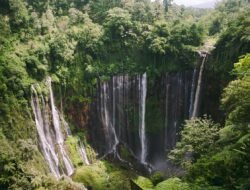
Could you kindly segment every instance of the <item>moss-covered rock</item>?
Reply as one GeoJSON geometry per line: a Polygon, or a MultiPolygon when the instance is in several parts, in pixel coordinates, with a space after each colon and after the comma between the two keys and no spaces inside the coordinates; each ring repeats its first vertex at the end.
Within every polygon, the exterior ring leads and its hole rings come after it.
{"type": "Polygon", "coordinates": [[[145,178],[147,177],[138,176],[137,178],[132,181],[144,190],[153,190],[154,185],[153,184],[150,180],[151,179],[145,178]]]}
{"type": "Polygon", "coordinates": [[[78,138],[73,136],[69,136],[66,141],[66,143],[68,150],[70,158],[73,163],[74,167],[83,165],[83,161],[79,152],[78,139],[78,138]]]}
{"type": "Polygon", "coordinates": [[[129,178],[133,176],[134,175],[128,175],[130,174],[126,171],[113,165],[106,162],[99,161],[89,166],[83,166],[77,169],[73,177],[74,181],[83,183],[87,188],[91,188],[94,190],[130,190],[130,185],[129,178]]]}
{"type": "Polygon", "coordinates": [[[188,184],[183,182],[178,178],[171,178],[158,184],[155,188],[155,190],[191,190],[188,184]]]}

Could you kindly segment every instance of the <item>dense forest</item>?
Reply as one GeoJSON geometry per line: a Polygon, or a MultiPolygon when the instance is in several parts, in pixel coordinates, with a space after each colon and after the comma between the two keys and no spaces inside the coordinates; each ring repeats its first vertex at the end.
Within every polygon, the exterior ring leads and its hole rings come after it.
{"type": "Polygon", "coordinates": [[[92,190],[246,190],[250,189],[250,26],[250,11],[249,0],[221,0],[214,9],[201,9],[176,5],[173,1],[125,0],[0,0],[0,189],[27,190],[31,189],[42,190],[76,190],[85,189],[92,190]]]}

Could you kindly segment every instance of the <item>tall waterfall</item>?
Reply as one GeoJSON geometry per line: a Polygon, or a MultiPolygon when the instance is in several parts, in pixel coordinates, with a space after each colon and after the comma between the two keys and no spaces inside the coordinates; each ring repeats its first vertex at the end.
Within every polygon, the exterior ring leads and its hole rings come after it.
{"type": "Polygon", "coordinates": [[[164,120],[165,122],[164,127],[165,129],[163,139],[165,149],[164,152],[168,152],[173,149],[178,139],[178,134],[181,129],[180,127],[184,120],[189,118],[189,112],[193,102],[192,98],[195,84],[196,83],[191,80],[195,78],[195,72],[189,71],[185,72],[171,73],[167,73],[164,80],[165,90],[165,94],[162,95],[165,100],[165,108],[164,106],[165,111],[164,120]]]}
{"type": "Polygon", "coordinates": [[[193,107],[192,118],[194,118],[198,116],[198,111],[200,100],[201,85],[202,81],[203,72],[207,56],[207,53],[202,53],[201,55],[203,59],[202,58],[202,62],[200,67],[198,80],[195,96],[194,103],[193,107]]]}
{"type": "MultiPolygon", "coordinates": [[[[38,93],[37,90],[40,87],[37,85],[31,85],[31,104],[35,118],[35,121],[39,139],[40,148],[42,153],[43,153],[44,157],[48,164],[51,172],[55,177],[59,178],[63,175],[69,176],[73,174],[74,168],[72,163],[65,148],[65,137],[72,135],[69,127],[63,116],[59,114],[58,110],[55,105],[53,93],[51,84],[51,80],[49,77],[47,81],[47,85],[49,92],[49,98],[50,106],[43,96],[42,93],[38,93]],[[49,121],[51,117],[52,121],[49,121]]],[[[80,141],[79,148],[79,152],[82,157],[83,161],[87,164],[89,164],[86,153],[85,149],[82,143],[80,141]]]]}
{"type": "Polygon", "coordinates": [[[50,99],[52,114],[53,125],[55,130],[56,142],[59,148],[59,150],[61,154],[63,161],[65,167],[66,173],[68,176],[72,175],[74,171],[74,168],[71,162],[71,161],[68,156],[64,147],[64,139],[63,135],[61,131],[60,124],[60,120],[59,115],[54,103],[53,90],[52,92],[51,80],[49,77],[47,81],[50,95],[50,99]]]}
{"type": "MultiPolygon", "coordinates": [[[[105,129],[107,132],[108,150],[109,152],[113,152],[116,153],[116,148],[119,142],[117,137],[115,127],[113,121],[114,123],[114,117],[112,117],[110,112],[109,109],[110,99],[111,101],[110,93],[110,89],[106,81],[102,84],[101,97],[101,109],[102,119],[105,129]]],[[[114,105],[114,102],[113,103],[114,105]]]]}
{"type": "Polygon", "coordinates": [[[205,60],[203,60],[200,69],[167,73],[164,75],[156,77],[154,83],[148,83],[146,73],[134,75],[123,74],[112,76],[111,80],[103,81],[99,81],[96,92],[96,101],[92,104],[91,111],[91,133],[90,138],[95,149],[102,155],[106,155],[112,152],[116,154],[118,159],[120,155],[122,146],[125,146],[132,154],[136,158],[143,164],[149,164],[156,168],[160,168],[160,165],[156,166],[159,162],[165,162],[167,153],[174,148],[178,139],[184,120],[191,118],[194,111],[198,112],[197,110],[199,106],[197,102],[199,98],[201,85],[201,74],[204,68],[205,60]]]}
{"type": "Polygon", "coordinates": [[[189,114],[189,118],[192,118],[193,110],[194,104],[193,106],[194,102],[194,98],[196,85],[196,81],[195,78],[197,73],[197,69],[194,69],[192,79],[191,93],[190,98],[189,114]]]}
{"type": "MultiPolygon", "coordinates": [[[[37,92],[34,86],[31,87],[32,92],[31,101],[32,108],[34,113],[36,126],[39,137],[41,150],[44,156],[44,157],[48,164],[51,172],[58,178],[61,176],[59,169],[59,160],[55,151],[54,143],[53,143],[50,131],[51,131],[48,124],[47,123],[47,116],[44,114],[48,114],[45,112],[46,108],[44,101],[40,102],[39,99],[37,92]],[[41,103],[42,109],[41,111],[40,105],[41,103]]],[[[43,101],[43,96],[41,96],[41,97],[43,101]]]]}
{"type": "Polygon", "coordinates": [[[119,75],[113,76],[111,80],[98,83],[97,94],[96,111],[98,111],[94,114],[98,116],[98,120],[94,119],[94,126],[99,127],[95,129],[96,138],[103,142],[97,145],[100,149],[103,155],[111,153],[115,153],[118,159],[121,158],[117,151],[118,145],[121,143],[127,147],[140,161],[144,163],[146,159],[147,150],[145,128],[145,121],[146,99],[147,83],[146,74],[140,75],[130,76],[126,74],[119,75]]]}
{"type": "Polygon", "coordinates": [[[139,132],[141,147],[141,154],[140,159],[141,163],[145,163],[146,162],[147,148],[146,136],[145,129],[145,118],[146,102],[147,84],[147,77],[145,72],[139,79],[139,92],[140,96],[139,113],[139,132]]]}

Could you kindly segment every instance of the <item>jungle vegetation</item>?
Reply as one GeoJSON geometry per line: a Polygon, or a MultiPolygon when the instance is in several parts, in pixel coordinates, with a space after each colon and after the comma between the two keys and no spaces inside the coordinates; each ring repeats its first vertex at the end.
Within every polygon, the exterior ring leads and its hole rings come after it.
{"type": "MultiPolygon", "coordinates": [[[[199,189],[223,190],[232,189],[245,190],[250,189],[250,53],[250,17],[249,0],[223,0],[213,9],[198,9],[179,6],[170,1],[164,1],[164,5],[160,1],[140,0],[57,0],[53,1],[43,0],[0,0],[0,189],[26,190],[31,189],[81,189],[80,182],[86,186],[91,185],[95,190],[130,189],[129,181],[131,178],[144,189],[194,190],[199,189]],[[224,116],[218,122],[207,116],[186,121],[184,125],[180,140],[175,148],[166,158],[185,170],[185,176],[165,176],[157,171],[150,176],[142,177],[138,173],[121,168],[117,164],[96,160],[94,166],[84,166],[78,167],[72,181],[68,179],[57,180],[48,174],[49,170],[39,150],[38,141],[30,103],[30,85],[36,83],[41,83],[50,75],[58,90],[57,97],[62,97],[65,105],[65,112],[70,111],[66,108],[81,103],[86,104],[91,102],[94,88],[98,80],[106,80],[112,75],[122,73],[128,73],[132,74],[146,72],[152,78],[160,76],[163,72],[171,72],[195,68],[197,64],[197,51],[207,42],[214,44],[216,48],[211,53],[207,70],[210,79],[219,81],[219,90],[220,108],[224,116]],[[186,155],[192,155],[192,159],[187,159],[186,155]]],[[[73,132],[77,135],[81,130],[76,126],[72,126],[73,132]]]]}

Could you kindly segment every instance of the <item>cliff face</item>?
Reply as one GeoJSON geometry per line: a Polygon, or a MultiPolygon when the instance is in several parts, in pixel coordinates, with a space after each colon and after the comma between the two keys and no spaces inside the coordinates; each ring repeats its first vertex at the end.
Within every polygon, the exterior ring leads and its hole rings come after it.
{"type": "MultiPolygon", "coordinates": [[[[100,157],[111,154],[120,160],[124,154],[122,147],[128,152],[140,163],[148,163],[156,169],[161,169],[162,163],[165,165],[167,155],[175,146],[179,136],[184,120],[201,116],[205,114],[211,115],[215,120],[223,122],[219,109],[219,100],[221,92],[216,80],[217,76],[213,76],[207,70],[207,56],[200,56],[197,69],[166,73],[154,78],[153,76],[144,74],[137,74],[131,75],[127,74],[113,75],[109,80],[103,81],[99,80],[95,88],[91,90],[91,103],[81,103],[77,102],[69,103],[65,103],[65,113],[78,132],[84,131],[87,136],[87,140],[95,149],[100,157]]],[[[221,85],[221,80],[217,82],[221,85]]]]}
{"type": "Polygon", "coordinates": [[[181,72],[171,73],[167,73],[153,80],[147,77],[148,84],[143,87],[143,75],[134,75],[136,76],[122,75],[114,76],[108,81],[98,83],[96,93],[95,100],[91,106],[90,111],[90,120],[89,127],[90,141],[100,155],[104,155],[116,150],[115,146],[122,142],[139,161],[143,152],[146,154],[145,162],[155,165],[161,161],[164,162],[167,153],[175,146],[183,121],[190,118],[192,114],[196,88],[197,84],[198,72],[190,70],[181,72]],[[146,92],[146,100],[142,102],[142,97],[146,92]],[[145,135],[144,140],[142,136],[143,132],[145,135]],[[144,122],[144,129],[141,127],[144,122]],[[145,106],[145,112],[142,111],[145,106]]]}
{"type": "Polygon", "coordinates": [[[90,113],[89,107],[90,107],[88,103],[74,103],[67,106],[66,110],[68,118],[72,123],[75,126],[81,130],[86,128],[87,127],[89,123],[90,113]]]}

